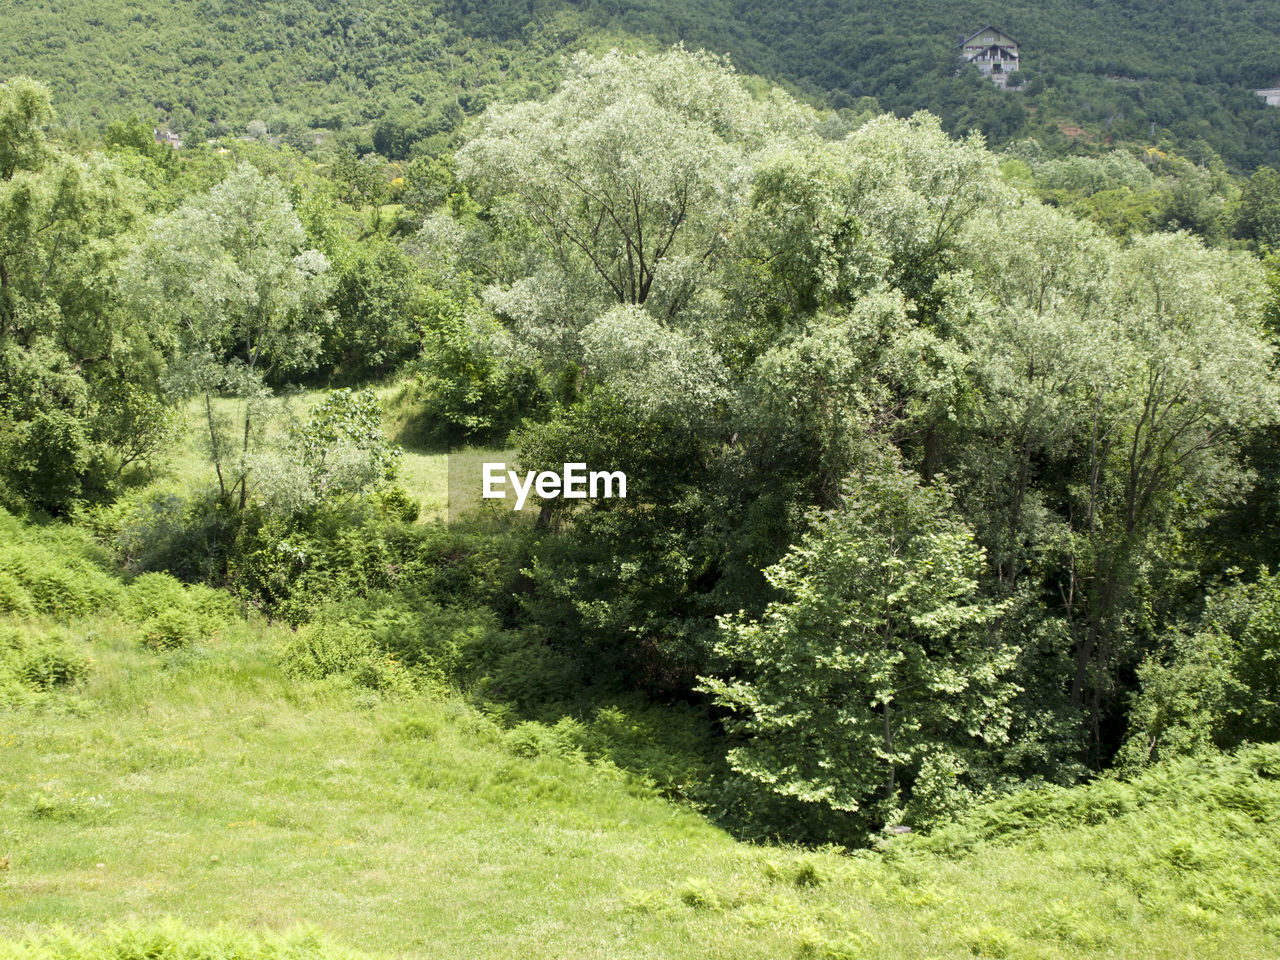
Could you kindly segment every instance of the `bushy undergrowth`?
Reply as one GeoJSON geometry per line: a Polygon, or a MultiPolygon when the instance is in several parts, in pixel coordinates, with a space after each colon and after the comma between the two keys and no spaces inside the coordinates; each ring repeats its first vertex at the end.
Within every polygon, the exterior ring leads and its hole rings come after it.
{"type": "Polygon", "coordinates": [[[492,612],[484,609],[446,608],[428,599],[383,591],[366,597],[350,599],[321,609],[310,623],[301,627],[282,653],[286,668],[298,675],[316,678],[336,674],[366,677],[366,686],[383,687],[388,664],[411,672],[416,681],[439,688],[462,680],[475,651],[482,649],[501,631],[492,612]]]}
{"type": "Polygon", "coordinates": [[[1280,579],[1263,568],[1254,582],[1233,582],[1208,592],[1203,613],[1194,621],[1172,630],[1161,651],[1148,656],[1138,669],[1140,688],[1129,709],[1130,736],[1119,753],[1118,766],[1133,771],[1155,760],[1197,753],[1232,749],[1244,743],[1265,743],[1280,740],[1280,597],[1280,579]]]}
{"type": "Polygon", "coordinates": [[[186,498],[162,489],[145,488],[122,497],[112,505],[95,509],[85,517],[94,532],[111,545],[126,568],[132,572],[165,571],[187,582],[204,580],[215,582],[222,580],[234,543],[237,519],[211,496],[203,494],[186,498]]]}
{"type": "MultiPolygon", "coordinates": [[[[504,626],[501,599],[512,595],[528,530],[409,525],[380,515],[371,503],[353,502],[289,519],[248,511],[227,546],[229,586],[253,606],[296,627],[276,652],[287,675],[302,679],[335,678],[382,695],[404,696],[416,689],[461,689],[513,732],[515,748],[540,754],[572,752],[625,769],[670,795],[708,803],[711,723],[702,708],[653,701],[625,690],[616,677],[593,675],[588,659],[545,642],[537,631],[504,626]]],[[[163,650],[214,637],[236,613],[236,603],[224,592],[151,570],[114,589],[113,605],[125,620],[139,625],[144,643],[163,650]]],[[[96,513],[95,529],[116,543],[125,564],[139,568],[153,562],[176,562],[175,573],[199,568],[193,553],[215,521],[203,519],[200,505],[144,496],[138,505],[96,513]]]]}
{"type": "Polygon", "coordinates": [[[141,625],[144,636],[149,644],[158,648],[170,648],[213,637],[235,614],[235,603],[226,593],[201,585],[184,585],[167,574],[147,573],[137,578],[128,585],[120,604],[123,613],[141,625]]]}
{"type": "Polygon", "coordinates": [[[391,403],[397,441],[423,447],[444,446],[461,441],[490,442],[504,438],[522,414],[546,399],[534,369],[519,360],[508,342],[509,334],[500,322],[477,303],[458,304],[436,295],[431,335],[425,340],[420,357],[410,366],[411,375],[391,403]]]}
{"type": "Polygon", "coordinates": [[[291,623],[303,623],[328,604],[364,598],[389,591],[404,591],[442,605],[463,608],[489,606],[496,602],[511,571],[511,558],[519,549],[506,538],[436,525],[420,526],[388,521],[382,517],[335,510],[288,522],[270,520],[253,529],[246,529],[237,543],[237,557],[229,572],[230,584],[250,602],[291,623]]]}
{"type": "Polygon", "coordinates": [[[185,585],[166,573],[147,573],[127,583],[112,569],[109,554],[81,529],[59,525],[37,526],[26,524],[0,511],[0,605],[0,615],[8,614],[16,619],[6,646],[11,652],[18,650],[20,637],[24,664],[38,651],[40,657],[62,658],[68,643],[62,633],[48,631],[38,623],[17,627],[18,620],[72,621],[101,614],[114,615],[138,628],[143,642],[158,649],[172,648],[215,637],[237,613],[237,604],[226,593],[201,585],[185,585]]]}
{"type": "MultiPolygon", "coordinates": [[[[504,742],[515,755],[527,757],[575,757],[589,762],[611,764],[634,775],[665,796],[691,801],[700,806],[710,806],[713,745],[710,740],[710,726],[704,712],[692,707],[653,703],[636,694],[602,705],[577,704],[578,715],[567,714],[554,721],[518,720],[504,732],[504,742]]],[[[511,720],[501,709],[498,717],[511,720]]]]}
{"type": "Polygon", "coordinates": [[[326,605],[404,589],[445,606],[493,606],[518,568],[520,530],[497,531],[415,524],[419,505],[394,487],[379,494],[330,503],[290,516],[255,507],[231,515],[214,500],[151,494],[94,515],[94,530],[115,547],[125,567],[133,572],[166,572],[189,582],[201,581],[221,584],[267,615],[297,625],[310,621],[326,605]]]}
{"type": "Polygon", "coordinates": [[[108,572],[109,562],[106,552],[95,545],[86,532],[63,525],[31,526],[0,509],[0,611],[25,616],[38,614],[63,619],[86,615],[112,603],[119,594],[119,581],[108,572]]]}
{"type": "Polygon", "coordinates": [[[1153,767],[1131,780],[1103,778],[1073,788],[1050,786],[1018,792],[979,806],[963,817],[934,831],[930,836],[912,838],[909,844],[920,850],[955,856],[982,844],[1010,844],[1040,833],[1102,824],[1148,808],[1193,810],[1197,818],[1212,816],[1220,823],[1239,816],[1260,824],[1280,821],[1280,743],[1246,748],[1233,755],[1206,756],[1170,761],[1153,767]]]}
{"type": "Polygon", "coordinates": [[[283,934],[249,932],[226,928],[204,931],[192,929],[176,922],[163,922],[154,924],[112,927],[90,937],[65,931],[46,933],[23,941],[0,942],[0,960],[357,960],[358,954],[331,944],[318,932],[304,929],[283,934]]]}
{"type": "Polygon", "coordinates": [[[356,684],[379,692],[406,693],[413,690],[416,677],[390,654],[380,648],[368,631],[357,626],[338,622],[320,622],[302,627],[281,650],[281,661],[290,676],[309,679],[322,679],[336,676],[345,677],[356,684]]]}
{"type": "Polygon", "coordinates": [[[89,664],[88,657],[66,629],[58,628],[47,631],[0,623],[0,705],[27,702],[56,688],[74,684],[86,675],[89,664]]]}

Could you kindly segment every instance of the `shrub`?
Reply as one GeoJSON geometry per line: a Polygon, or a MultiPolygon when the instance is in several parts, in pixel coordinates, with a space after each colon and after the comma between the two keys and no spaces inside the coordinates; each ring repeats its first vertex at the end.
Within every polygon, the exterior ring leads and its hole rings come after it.
{"type": "Polygon", "coordinates": [[[456,607],[476,607],[489,604],[502,594],[505,582],[519,566],[519,547],[500,537],[436,525],[420,527],[391,523],[372,513],[367,503],[351,503],[322,509],[309,516],[284,519],[262,518],[242,528],[228,573],[233,586],[249,603],[295,625],[312,620],[328,605],[366,599],[375,595],[399,593],[415,608],[425,601],[456,607]]]}
{"type": "Polygon", "coordinates": [[[0,509],[0,611],[29,616],[35,613],[61,618],[84,616],[110,604],[117,597],[119,581],[108,572],[106,555],[84,531],[60,525],[39,526],[26,524],[0,509]]]}
{"type": "Polygon", "coordinates": [[[281,660],[286,672],[293,676],[309,679],[322,679],[334,676],[347,676],[355,683],[370,689],[394,693],[408,692],[413,687],[412,678],[402,665],[377,647],[368,631],[361,627],[335,621],[321,621],[298,630],[281,651],[281,660]]]}
{"type": "Polygon", "coordinates": [[[381,428],[382,411],[380,402],[371,389],[358,390],[340,389],[330,393],[314,409],[308,422],[296,430],[293,439],[294,449],[307,473],[312,493],[318,502],[326,498],[340,498],[388,484],[395,479],[402,455],[400,448],[389,443],[381,428]]]}
{"type": "Polygon", "coordinates": [[[24,699],[25,694],[47,692],[55,688],[68,686],[81,680],[88,672],[88,660],[64,629],[45,632],[3,626],[0,630],[0,702],[24,699]]]}
{"type": "Polygon", "coordinates": [[[1006,930],[996,925],[986,924],[976,927],[967,927],[960,931],[960,937],[973,954],[979,957],[1004,958],[1013,954],[1017,947],[1016,939],[1006,930]]]}
{"type": "Polygon", "coordinates": [[[516,756],[532,759],[540,757],[582,758],[583,754],[579,745],[582,738],[582,727],[578,722],[566,716],[552,726],[533,721],[522,722],[507,732],[504,738],[506,748],[516,756]]]}
{"type": "Polygon", "coordinates": [[[1241,750],[1233,756],[1205,756],[1164,761],[1149,768],[1131,781],[1104,778],[1073,788],[1050,786],[1019,791],[980,805],[952,823],[939,827],[930,835],[915,835],[896,842],[917,849],[955,857],[982,843],[1011,844],[1036,833],[1104,823],[1152,806],[1197,807],[1207,815],[1214,811],[1244,811],[1252,819],[1264,823],[1280,817],[1280,791],[1275,784],[1280,775],[1280,744],[1270,744],[1241,750]]]}
{"type": "Polygon", "coordinates": [[[144,620],[170,609],[188,609],[196,616],[216,626],[235,615],[235,601],[226,593],[199,584],[191,585],[183,584],[168,574],[148,573],[134,579],[126,589],[121,611],[139,620],[144,620]]]}
{"type": "Polygon", "coordinates": [[[157,616],[166,611],[187,606],[187,600],[182,584],[169,575],[160,573],[147,573],[137,578],[130,583],[121,604],[122,612],[140,621],[144,621],[157,616]]]}
{"type": "Polygon", "coordinates": [[[392,486],[381,490],[375,495],[381,516],[385,520],[409,524],[416,523],[421,513],[421,503],[410,496],[402,487],[392,486]]]}
{"type": "Polygon", "coordinates": [[[1273,742],[1280,737],[1280,650],[1280,578],[1263,569],[1255,583],[1233,583],[1210,593],[1198,623],[1174,632],[1162,656],[1150,656],[1138,669],[1141,688],[1130,709],[1129,736],[1118,757],[1120,767],[1134,770],[1154,760],[1236,747],[1245,742],[1273,742]]]}
{"type": "Polygon", "coordinates": [[[711,723],[704,709],[681,704],[660,704],[649,701],[641,695],[631,695],[608,705],[595,707],[583,728],[579,743],[591,759],[603,758],[641,777],[665,795],[698,800],[709,778],[708,759],[715,751],[711,741],[711,723]]]}
{"type": "Polygon", "coordinates": [[[0,570],[0,613],[14,614],[23,618],[28,618],[35,615],[35,608],[27,591],[14,575],[6,571],[0,570]]]}
{"type": "Polygon", "coordinates": [[[282,663],[290,675],[312,679],[318,679],[351,671],[363,660],[375,654],[373,644],[366,631],[343,624],[330,622],[320,622],[298,629],[282,650],[282,663]]]}
{"type": "Polygon", "coordinates": [[[0,348],[0,500],[16,507],[26,504],[52,514],[64,513],[93,490],[102,477],[106,451],[93,437],[93,407],[88,384],[78,368],[64,352],[46,340],[25,349],[8,336],[0,348]]]}
{"type": "Polygon", "coordinates": [[[541,642],[532,631],[494,631],[478,643],[467,643],[463,651],[464,678],[476,692],[488,698],[510,704],[520,710],[530,710],[572,700],[580,691],[583,679],[581,665],[554,648],[541,642]]]}
{"type": "Polygon", "coordinates": [[[144,638],[149,645],[159,649],[171,649],[214,636],[233,614],[233,601],[225,594],[200,585],[189,586],[182,584],[167,574],[149,573],[137,578],[126,588],[119,604],[122,613],[142,625],[144,638]]]}
{"type": "Polygon", "coordinates": [[[227,509],[211,494],[185,499],[171,493],[144,491],[135,498],[124,498],[111,508],[95,512],[90,518],[100,536],[112,542],[127,569],[134,572],[166,571],[185,581],[221,580],[225,573],[228,553],[242,519],[227,509]]]}
{"type": "Polygon", "coordinates": [[[287,518],[260,516],[249,517],[237,536],[228,568],[228,577],[235,590],[260,609],[296,625],[310,621],[326,603],[362,596],[392,586],[396,565],[379,524],[368,517],[365,503],[350,503],[326,506],[308,515],[287,518]]]}
{"type": "Polygon", "coordinates": [[[148,645],[157,649],[172,649],[185,646],[203,637],[198,620],[187,610],[178,608],[164,611],[144,621],[142,625],[143,638],[148,645]]]}
{"type": "Polygon", "coordinates": [[[421,310],[416,264],[395,244],[376,235],[366,241],[340,247],[334,252],[332,267],[335,283],[331,301],[337,320],[325,329],[321,365],[345,377],[383,377],[395,366],[412,356],[418,347],[421,335],[419,314],[421,310]]]}
{"type": "Polygon", "coordinates": [[[9,585],[5,592],[16,598],[15,605],[25,609],[26,605],[20,602],[24,593],[34,612],[60,618],[68,618],[90,614],[110,604],[117,594],[118,582],[95,564],[81,557],[61,552],[51,545],[19,542],[9,544],[0,550],[0,573],[9,585]],[[13,584],[23,592],[15,592],[13,584]]]}
{"type": "Polygon", "coordinates": [[[520,358],[505,329],[493,315],[474,302],[459,305],[441,297],[436,302],[429,335],[424,343],[422,356],[413,367],[413,376],[393,402],[403,412],[399,437],[405,442],[423,445],[463,441],[482,442],[502,437],[514,424],[519,416],[544,398],[535,371],[520,358]]]}
{"type": "Polygon", "coordinates": [[[780,863],[770,860],[763,865],[763,874],[771,883],[784,883],[800,888],[822,886],[827,879],[813,858],[803,857],[790,863],[780,863]]]}

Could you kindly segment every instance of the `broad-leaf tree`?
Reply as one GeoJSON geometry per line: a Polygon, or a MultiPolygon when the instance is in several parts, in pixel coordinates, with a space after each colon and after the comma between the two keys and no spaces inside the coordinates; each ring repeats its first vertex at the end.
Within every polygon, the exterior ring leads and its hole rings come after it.
{"type": "Polygon", "coordinates": [[[984,559],[969,528],[955,517],[945,488],[923,486],[916,477],[889,463],[852,476],[843,505],[816,518],[810,533],[765,575],[779,596],[758,620],[741,615],[724,617],[716,650],[730,669],[703,680],[703,688],[732,713],[728,728],[740,739],[728,756],[733,769],[782,797],[858,815],[866,826],[894,822],[912,781],[926,761],[963,770],[976,748],[996,748],[1005,738],[1014,686],[1003,677],[1013,664],[1015,650],[992,641],[990,627],[1000,608],[982,597],[978,585],[984,559]]]}
{"type": "Polygon", "coordinates": [[[126,464],[151,456],[163,434],[164,417],[157,376],[161,368],[157,347],[163,322],[152,316],[130,316],[119,310],[114,297],[114,272],[139,212],[138,185],[124,176],[117,164],[98,155],[73,157],[48,140],[45,129],[52,119],[48,90],[24,77],[0,85],[0,499],[59,512],[79,499],[108,494],[126,464]]]}
{"type": "Polygon", "coordinates": [[[458,153],[459,174],[485,198],[509,197],[520,215],[534,223],[545,252],[539,270],[502,299],[512,314],[538,320],[562,304],[553,291],[572,290],[570,309],[582,325],[610,305],[642,306],[659,318],[669,321],[691,306],[721,256],[747,169],[747,157],[778,135],[797,135],[809,121],[806,112],[779,99],[756,100],[737,76],[714,57],[675,49],[659,54],[578,56],[561,88],[545,103],[531,102],[489,110],[482,132],[458,153]]]}

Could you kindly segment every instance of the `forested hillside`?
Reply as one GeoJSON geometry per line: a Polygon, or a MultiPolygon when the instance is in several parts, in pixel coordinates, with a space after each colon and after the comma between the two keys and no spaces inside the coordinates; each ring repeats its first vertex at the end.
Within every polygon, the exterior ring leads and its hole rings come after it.
{"type": "MultiPolygon", "coordinates": [[[[1153,0],[1060,0],[1002,3],[913,0],[891,6],[854,0],[825,0],[782,6],[756,0],[719,0],[691,5],[667,2],[620,5],[587,1],[585,5],[612,29],[731,52],[739,68],[793,83],[838,107],[866,95],[899,114],[925,108],[942,118],[945,128],[959,133],[975,127],[999,141],[1029,132],[1041,137],[1061,123],[1082,125],[1091,137],[1154,141],[1167,131],[1184,148],[1201,139],[1236,164],[1248,168],[1278,159],[1280,118],[1252,94],[1252,87],[1271,86],[1280,76],[1280,53],[1276,42],[1280,7],[1271,0],[1164,3],[1153,0]],[[1022,44],[1022,75],[1014,97],[992,90],[971,71],[955,77],[955,42],[989,23],[1007,30],[1022,44]]],[[[460,3],[464,10],[489,5],[460,3]]]]}
{"type": "Polygon", "coordinates": [[[65,123],[92,127],[133,114],[183,133],[189,141],[224,135],[243,136],[250,121],[259,120],[272,135],[294,133],[300,143],[309,141],[312,128],[336,131],[354,127],[369,135],[378,122],[394,119],[411,123],[414,139],[457,127],[464,113],[479,111],[498,89],[527,97],[547,90],[563,42],[577,37],[530,38],[513,48],[467,37],[461,24],[448,22],[433,5],[408,2],[230,2],[29,4],[7,0],[4,6],[3,58],[10,73],[28,73],[49,83],[65,123]]]}
{"type": "Polygon", "coordinates": [[[653,0],[624,4],[580,0],[486,3],[451,0],[434,3],[302,0],[99,3],[76,0],[47,3],[5,0],[0,53],[8,73],[28,73],[50,84],[64,122],[94,126],[132,113],[196,138],[244,134],[255,119],[270,134],[309,144],[316,129],[352,133],[356,143],[397,158],[415,148],[437,150],[462,120],[494,99],[544,95],[561,75],[564,52],[622,44],[661,46],[676,41],[732,56],[738,66],[837,107],[855,107],[864,96],[901,115],[928,108],[954,133],[979,128],[998,142],[1029,134],[1067,143],[1061,127],[1095,141],[1173,142],[1185,152],[1202,142],[1241,170],[1280,161],[1280,111],[1267,108],[1251,89],[1280,82],[1280,6],[1273,0],[1232,3],[1087,2],[1080,0],[992,5],[920,0],[894,5],[835,0],[796,5],[708,0],[690,4],[653,0]],[[968,70],[956,76],[955,40],[991,21],[1010,31],[1024,46],[1021,86],[1002,94],[968,70]]]}

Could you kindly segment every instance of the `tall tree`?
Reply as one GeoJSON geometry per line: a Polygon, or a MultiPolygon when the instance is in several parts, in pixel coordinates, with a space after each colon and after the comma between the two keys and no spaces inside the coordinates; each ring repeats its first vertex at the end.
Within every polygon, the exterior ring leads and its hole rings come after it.
{"type": "Polygon", "coordinates": [[[53,117],[47,90],[27,78],[17,78],[0,85],[0,498],[59,512],[78,498],[106,493],[125,464],[151,454],[162,434],[157,374],[161,365],[156,349],[163,324],[152,316],[128,316],[119,310],[113,298],[113,274],[139,212],[138,188],[113,162],[96,155],[72,157],[47,138],[46,127],[53,117]]]}
{"type": "Polygon", "coordinates": [[[1240,464],[1239,447],[1250,431],[1280,416],[1279,396],[1269,367],[1272,350],[1258,321],[1262,303],[1261,275],[1247,257],[1208,250],[1186,234],[1142,237],[1123,250],[1084,226],[1038,206],[1014,204],[970,234],[966,254],[992,304],[966,331],[982,387],[981,418],[971,440],[963,442],[955,472],[972,494],[965,500],[992,554],[998,579],[1009,590],[1033,567],[1071,630],[1074,666],[1066,682],[1072,705],[1090,718],[1096,760],[1104,759],[1103,724],[1118,702],[1118,667],[1140,658],[1151,618],[1142,599],[1175,580],[1185,557],[1184,539],[1241,493],[1249,478],[1240,464]]]}
{"type": "Polygon", "coordinates": [[[757,621],[741,615],[724,617],[716,650],[733,672],[703,679],[703,688],[733,715],[728,728],[740,738],[728,757],[733,769],[782,797],[858,815],[868,827],[895,822],[912,781],[927,763],[964,771],[976,748],[991,747],[1005,740],[1014,686],[1003,677],[1013,664],[1015,650],[990,641],[989,628],[1000,609],[979,595],[983,556],[966,524],[953,518],[949,494],[940,486],[927,487],[892,463],[867,467],[850,479],[844,503],[816,519],[812,531],[765,575],[780,595],[757,621]]]}
{"type": "Polygon", "coordinates": [[[688,308],[723,253],[748,155],[784,132],[797,134],[813,121],[807,112],[781,99],[755,100],[739,78],[717,58],[676,48],[660,54],[578,56],[561,88],[549,100],[489,109],[482,132],[458,153],[459,174],[485,198],[512,197],[520,214],[535,225],[546,253],[538,271],[542,286],[573,293],[570,297],[549,298],[532,280],[519,285],[508,299],[513,314],[534,317],[565,305],[581,326],[611,305],[641,306],[662,320],[671,320],[688,308]]]}
{"type": "Polygon", "coordinates": [[[124,266],[124,286],[137,310],[174,317],[178,330],[174,383],[181,392],[203,398],[211,451],[222,499],[244,506],[248,497],[251,454],[261,428],[259,416],[270,393],[265,381],[272,372],[306,370],[314,363],[321,341],[322,315],[319,308],[327,291],[327,259],[316,250],[304,249],[305,233],[281,183],[243,164],[205,196],[192,200],[154,225],[124,266]],[[218,395],[239,398],[240,405],[234,426],[220,419],[213,401],[218,395]]]}
{"type": "Polygon", "coordinates": [[[1253,240],[1260,245],[1273,250],[1280,248],[1280,174],[1273,168],[1265,166],[1255,171],[1251,176],[1242,193],[1236,226],[1239,235],[1253,240]]]}

